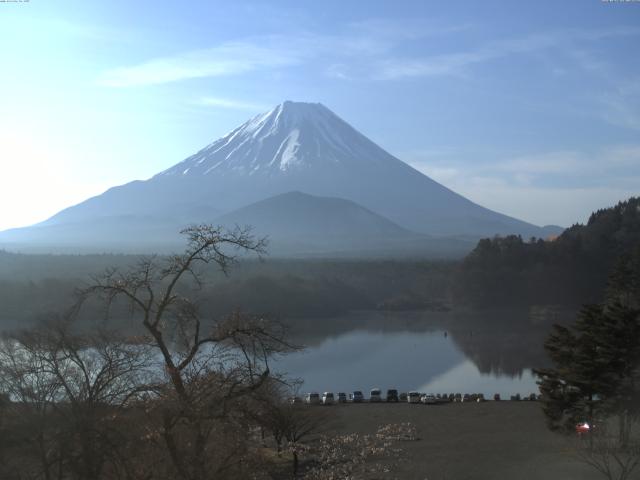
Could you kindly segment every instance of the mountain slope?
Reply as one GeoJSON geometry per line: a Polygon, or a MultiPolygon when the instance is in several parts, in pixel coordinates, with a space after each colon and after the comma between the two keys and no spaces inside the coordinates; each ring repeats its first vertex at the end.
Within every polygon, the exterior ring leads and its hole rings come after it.
{"type": "Polygon", "coordinates": [[[435,238],[409,231],[381,216],[351,201],[335,198],[314,196],[299,192],[288,192],[246,206],[217,218],[213,223],[231,228],[238,226],[251,226],[256,233],[268,236],[270,254],[277,256],[316,256],[401,257],[414,256],[438,258],[458,258],[469,252],[473,243],[465,239],[435,238]]]}
{"type": "MultiPolygon", "coordinates": [[[[272,110],[257,116],[183,161],[145,181],[137,181],[110,189],[105,193],[62,211],[41,224],[38,228],[56,226],[63,237],[65,225],[82,225],[90,231],[105,217],[114,222],[111,236],[118,236],[116,219],[134,217],[144,222],[149,218],[180,225],[194,221],[209,221],[214,212],[227,213],[247,205],[287,192],[297,191],[317,196],[340,198],[354,202],[404,228],[419,233],[444,236],[457,235],[476,237],[498,234],[518,233],[524,236],[546,236],[548,231],[527,223],[486,209],[449,190],[386,152],[321,104],[285,102],[272,110]]],[[[12,232],[28,242],[32,228],[12,232]]],[[[6,241],[6,234],[0,234],[0,242],[6,241]]],[[[144,235],[144,226],[140,224],[140,234],[144,235]]]]}
{"type": "Polygon", "coordinates": [[[362,207],[351,201],[337,198],[318,197],[298,192],[288,192],[257,202],[216,218],[215,223],[225,225],[250,225],[258,232],[274,237],[283,238],[326,238],[358,240],[364,240],[373,236],[380,238],[398,238],[416,235],[381,216],[362,207]]]}

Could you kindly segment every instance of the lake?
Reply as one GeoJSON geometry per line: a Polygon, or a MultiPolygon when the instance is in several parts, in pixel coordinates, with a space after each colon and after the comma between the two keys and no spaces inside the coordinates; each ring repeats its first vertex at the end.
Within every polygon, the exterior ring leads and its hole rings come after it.
{"type": "Polygon", "coordinates": [[[434,393],[484,393],[487,397],[499,392],[503,398],[516,393],[527,394],[538,391],[532,368],[547,365],[542,345],[552,322],[558,320],[558,312],[546,316],[529,309],[524,311],[476,312],[455,313],[447,312],[410,312],[396,313],[360,312],[336,318],[292,321],[292,338],[299,344],[306,345],[305,349],[278,359],[272,369],[303,381],[300,392],[315,391],[351,392],[358,389],[367,392],[374,387],[434,393]]]}

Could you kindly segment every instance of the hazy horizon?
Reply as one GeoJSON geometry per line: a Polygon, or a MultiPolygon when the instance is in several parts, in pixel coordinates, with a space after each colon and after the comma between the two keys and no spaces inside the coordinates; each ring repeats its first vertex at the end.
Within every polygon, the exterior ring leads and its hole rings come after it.
{"type": "Polygon", "coordinates": [[[0,155],[3,159],[0,200],[4,206],[0,230],[33,224],[116,185],[147,178],[174,165],[257,114],[287,100],[321,102],[391,154],[458,193],[483,206],[537,225],[558,224],[564,226],[586,221],[591,212],[639,193],[640,175],[640,65],[633,51],[640,35],[640,4],[623,2],[532,2],[528,4],[459,2],[452,6],[433,2],[367,3],[366,12],[356,3],[338,6],[335,2],[300,7],[289,1],[275,7],[257,3],[234,4],[191,2],[188,9],[148,2],[95,4],[75,1],[0,3],[0,39],[8,46],[0,54],[5,71],[0,92],[0,155]]]}

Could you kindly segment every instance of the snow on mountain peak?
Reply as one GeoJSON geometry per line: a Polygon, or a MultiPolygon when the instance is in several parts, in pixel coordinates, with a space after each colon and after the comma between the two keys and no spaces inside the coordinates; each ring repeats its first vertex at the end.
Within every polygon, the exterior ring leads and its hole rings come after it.
{"type": "Polygon", "coordinates": [[[310,103],[286,101],[267,112],[257,115],[229,133],[180,163],[160,173],[161,176],[172,175],[194,176],[201,175],[266,175],[270,176],[323,168],[328,164],[378,163],[393,158],[320,103],[310,103]]]}

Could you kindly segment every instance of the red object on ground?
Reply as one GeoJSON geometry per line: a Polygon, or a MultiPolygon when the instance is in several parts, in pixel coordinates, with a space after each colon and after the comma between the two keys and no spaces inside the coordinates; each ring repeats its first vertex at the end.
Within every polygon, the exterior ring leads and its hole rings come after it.
{"type": "Polygon", "coordinates": [[[581,422],[583,423],[578,423],[576,426],[576,433],[579,435],[587,433],[589,433],[591,429],[591,426],[586,422],[581,422]]]}

